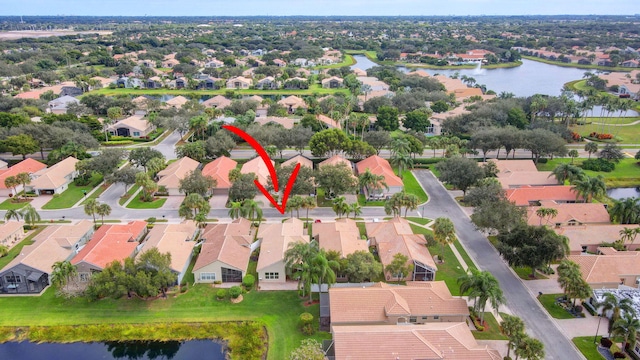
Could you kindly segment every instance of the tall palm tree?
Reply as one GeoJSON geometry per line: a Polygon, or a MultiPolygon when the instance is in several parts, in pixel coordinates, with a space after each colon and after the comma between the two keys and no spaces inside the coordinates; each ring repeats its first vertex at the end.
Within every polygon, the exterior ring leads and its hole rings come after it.
{"type": "Polygon", "coordinates": [[[419,204],[419,199],[417,195],[407,193],[404,190],[400,193],[402,194],[401,199],[401,203],[405,208],[404,217],[406,218],[409,210],[417,210],[417,208],[419,204]]]}
{"type": "Polygon", "coordinates": [[[23,173],[18,173],[16,176],[16,180],[21,184],[23,185],[23,197],[26,201],[26,185],[30,184],[31,182],[31,178],[28,172],[21,172],[23,173]]]}
{"type": "Polygon", "coordinates": [[[101,222],[103,226],[104,224],[104,217],[110,215],[112,209],[111,208],[108,204],[104,203],[102,203],[97,206],[95,211],[96,213],[97,214],[101,216],[101,222]]]}
{"type": "Polygon", "coordinates": [[[68,285],[70,281],[73,276],[77,275],[77,268],[68,261],[58,261],[53,264],[51,276],[51,283],[58,288],[63,289],[68,285]]]}
{"type": "Polygon", "coordinates": [[[304,289],[303,292],[303,297],[310,289],[313,278],[312,268],[311,265],[312,261],[320,251],[318,244],[315,240],[308,243],[298,242],[290,243],[288,248],[285,252],[284,260],[287,271],[290,272],[293,279],[298,280],[298,290],[304,289]]]}
{"type": "Polygon", "coordinates": [[[364,188],[366,192],[366,197],[371,196],[373,190],[381,189],[383,187],[388,188],[385,181],[385,176],[381,175],[374,174],[367,168],[364,173],[360,174],[358,178],[359,185],[364,188]]]}
{"type": "Polygon", "coordinates": [[[481,309],[482,311],[480,320],[482,324],[484,320],[484,314],[487,302],[490,302],[496,313],[499,309],[499,305],[503,304],[505,300],[501,289],[497,280],[492,274],[487,271],[481,271],[471,268],[469,273],[458,278],[458,282],[460,286],[460,290],[461,294],[469,290],[469,296],[474,298],[474,309],[477,311],[481,309]]]}
{"type": "Polygon", "coordinates": [[[515,349],[516,359],[517,360],[521,357],[527,360],[540,360],[544,359],[545,355],[544,350],[544,346],[542,342],[525,334],[525,335],[520,342],[518,347],[515,349]]]}
{"type": "Polygon", "coordinates": [[[353,212],[354,216],[354,219],[360,215],[362,214],[362,209],[359,203],[357,202],[353,202],[355,203],[350,204],[350,207],[349,212],[353,212]]]}
{"type": "Polygon", "coordinates": [[[94,224],[96,223],[96,218],[97,208],[99,204],[97,200],[92,198],[85,203],[84,210],[85,214],[92,216],[94,224]]]}
{"type": "Polygon", "coordinates": [[[432,227],[433,231],[433,236],[436,242],[441,245],[441,254],[444,254],[444,246],[450,244],[454,242],[456,238],[454,225],[450,219],[443,217],[438,217],[435,221],[432,227]]]}
{"type": "Polygon", "coordinates": [[[633,348],[636,341],[636,336],[639,329],[640,331],[640,321],[635,317],[633,312],[628,312],[630,313],[625,313],[624,317],[621,318],[615,321],[612,328],[612,335],[623,337],[623,340],[622,348],[625,352],[626,346],[628,344],[633,348]]]}
{"type": "Polygon", "coordinates": [[[517,348],[524,335],[524,323],[521,318],[512,315],[504,314],[502,316],[503,320],[500,324],[503,333],[508,339],[508,345],[506,358],[509,358],[511,348],[517,348]]]}
{"type": "Polygon", "coordinates": [[[614,200],[613,206],[609,207],[609,213],[612,221],[617,222],[621,224],[632,224],[637,223],[640,219],[640,199],[635,197],[630,198],[626,198],[619,200],[614,200]]]}
{"type": "Polygon", "coordinates": [[[237,219],[241,217],[243,217],[242,208],[243,203],[238,201],[239,202],[232,202],[234,201],[230,202],[230,207],[228,213],[228,214],[231,219],[237,219]]]}
{"type": "Polygon", "coordinates": [[[41,218],[39,214],[35,208],[30,204],[27,204],[20,212],[21,216],[29,226],[33,227],[34,226],[36,222],[41,220],[41,218]]]}
{"type": "Polygon", "coordinates": [[[7,210],[4,217],[6,221],[10,221],[12,218],[16,220],[17,221],[19,221],[21,217],[19,210],[15,209],[11,209],[7,210]]]}
{"type": "Polygon", "coordinates": [[[557,280],[561,288],[563,288],[565,294],[567,294],[567,290],[571,285],[572,281],[577,278],[581,278],[580,268],[578,264],[572,261],[565,259],[560,264],[557,269],[558,276],[557,280]]]}
{"type": "Polygon", "coordinates": [[[616,321],[620,319],[621,313],[622,312],[630,314],[634,313],[633,304],[631,300],[627,298],[620,300],[614,295],[608,292],[603,294],[603,300],[598,305],[602,307],[602,314],[606,316],[607,312],[611,311],[611,315],[608,328],[609,336],[611,336],[613,325],[616,321]]]}
{"type": "Polygon", "coordinates": [[[317,207],[317,201],[316,197],[312,196],[308,196],[304,198],[303,207],[306,211],[306,219],[309,219],[309,210],[313,209],[317,207]]]}
{"type": "Polygon", "coordinates": [[[200,211],[208,215],[210,208],[208,201],[203,198],[200,194],[192,193],[187,195],[180,206],[179,212],[181,212],[181,216],[187,219],[194,219],[200,211]]]}
{"type": "Polygon", "coordinates": [[[259,224],[262,221],[263,213],[262,207],[265,205],[261,201],[257,201],[252,199],[245,199],[242,203],[242,207],[241,212],[243,212],[248,219],[252,221],[258,221],[259,224]]]}
{"type": "Polygon", "coordinates": [[[391,151],[392,155],[394,155],[400,153],[405,153],[409,154],[410,150],[410,144],[408,139],[404,137],[398,137],[394,139],[393,139],[391,143],[391,151]]]}
{"type": "Polygon", "coordinates": [[[606,192],[607,188],[602,175],[599,175],[595,177],[591,177],[587,176],[582,179],[574,181],[574,184],[571,189],[577,194],[577,197],[582,196],[584,197],[586,202],[591,202],[594,197],[598,197],[603,196],[606,192]]]}
{"type": "Polygon", "coordinates": [[[585,175],[582,169],[574,165],[567,163],[561,163],[554,168],[549,176],[549,177],[554,176],[559,184],[564,184],[567,180],[571,181],[580,179],[585,175]]]}
{"type": "Polygon", "coordinates": [[[408,169],[413,167],[413,160],[409,154],[405,152],[396,152],[391,158],[391,164],[398,167],[398,175],[402,178],[404,169],[408,169]]]}
{"type": "Polygon", "coordinates": [[[333,200],[332,210],[336,213],[336,214],[340,219],[348,210],[349,212],[349,205],[346,201],[346,197],[340,196],[333,200]]]}
{"type": "Polygon", "coordinates": [[[18,193],[17,191],[17,187],[20,183],[15,176],[9,176],[5,178],[4,183],[5,187],[7,188],[11,188],[13,189],[13,193],[12,196],[16,196],[16,198],[18,193]]]}
{"type": "MultiPolygon", "coordinates": [[[[339,269],[339,263],[334,260],[328,260],[325,252],[322,248],[312,259],[311,264],[312,279],[312,283],[317,282],[320,291],[324,283],[327,283],[328,287],[336,282],[336,275],[334,269],[339,269]]],[[[309,290],[309,302],[312,303],[312,291],[309,290]]]]}
{"type": "Polygon", "coordinates": [[[548,217],[549,219],[547,219],[547,224],[550,220],[550,219],[555,218],[558,214],[558,210],[554,208],[550,208],[540,207],[540,208],[536,210],[536,215],[540,218],[540,222],[539,225],[541,226],[542,219],[548,217]]]}

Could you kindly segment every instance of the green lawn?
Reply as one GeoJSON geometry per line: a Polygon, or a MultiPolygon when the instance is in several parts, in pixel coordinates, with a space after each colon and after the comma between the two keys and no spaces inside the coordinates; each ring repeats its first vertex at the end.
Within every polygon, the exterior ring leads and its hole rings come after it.
{"type": "MultiPolygon", "coordinates": [[[[585,175],[592,176],[603,175],[606,185],[610,187],[640,186],[640,166],[637,165],[638,161],[632,158],[627,158],[620,161],[612,172],[597,172],[586,170],[585,175]]],[[[538,164],[538,170],[543,171],[552,171],[559,163],[570,163],[572,159],[563,158],[550,160],[545,164],[538,164]]],[[[586,159],[583,158],[575,159],[574,164],[579,165],[586,159]]]]}
{"type": "MultiPolygon", "coordinates": [[[[608,133],[613,135],[620,143],[629,144],[636,144],[640,143],[640,124],[621,126],[616,126],[602,125],[590,123],[586,123],[585,125],[574,125],[570,127],[571,130],[576,132],[586,138],[591,132],[602,133],[608,133]]],[[[629,120],[622,118],[615,118],[606,123],[613,125],[622,124],[629,120]]],[[[604,146],[604,143],[600,143],[599,146],[604,146]]]]}
{"type": "Polygon", "coordinates": [[[33,243],[32,239],[46,227],[40,225],[35,231],[25,238],[19,243],[10,249],[7,255],[3,257],[0,257],[0,269],[4,268],[11,261],[21,253],[23,246],[29,245],[33,243]]]}
{"type": "Polygon", "coordinates": [[[90,180],[89,184],[85,186],[77,186],[74,182],[70,183],[67,189],[58,196],[53,198],[41,208],[49,210],[70,208],[85,196],[83,191],[89,192],[103,180],[102,175],[94,173],[90,180]]]}
{"type": "MultiPolygon", "coordinates": [[[[591,360],[596,360],[605,359],[597,350],[597,346],[594,342],[594,336],[584,336],[582,337],[576,337],[572,339],[573,342],[580,351],[585,358],[591,360]]],[[[601,336],[597,336],[596,340],[599,344],[601,336]]]]}
{"type": "Polygon", "coordinates": [[[317,197],[317,203],[318,207],[332,207],[332,201],[330,200],[325,199],[325,193],[324,189],[317,188],[317,194],[316,199],[317,197]]]}
{"type": "Polygon", "coordinates": [[[385,201],[383,200],[367,201],[365,196],[362,194],[360,194],[356,197],[358,197],[358,203],[362,206],[384,206],[385,201]]]}
{"type": "Polygon", "coordinates": [[[339,68],[347,66],[350,66],[356,63],[356,62],[352,55],[346,54],[345,55],[344,61],[341,62],[336,64],[316,66],[315,69],[322,69],[339,68]]]}
{"type": "Polygon", "coordinates": [[[162,207],[167,200],[167,197],[156,198],[154,201],[149,202],[145,202],[141,201],[139,196],[136,196],[127,206],[127,208],[132,209],[158,209],[162,207]]]}
{"type": "Polygon", "coordinates": [[[549,64],[558,66],[585,69],[597,69],[607,71],[615,71],[628,72],[635,69],[620,66],[616,67],[601,66],[589,64],[567,63],[560,61],[554,61],[533,56],[522,55],[522,58],[534,61],[541,62],[549,64]]]}
{"type": "Polygon", "coordinates": [[[407,220],[423,225],[425,225],[432,221],[431,219],[418,217],[406,217],[407,220]]]}
{"type": "Polygon", "coordinates": [[[485,328],[483,332],[477,331],[473,331],[474,338],[478,340],[509,340],[506,336],[502,334],[500,327],[493,313],[489,312],[485,312],[484,314],[485,328]]]}
{"type": "Polygon", "coordinates": [[[81,205],[83,205],[88,201],[91,199],[97,199],[102,193],[108,189],[110,185],[105,183],[96,189],[96,191],[95,191],[82,202],[81,205]]]}
{"type": "Polygon", "coordinates": [[[404,190],[408,193],[418,196],[419,200],[419,204],[427,203],[428,197],[421,185],[418,182],[410,170],[405,170],[402,175],[403,175],[404,190]]]}
{"type": "Polygon", "coordinates": [[[327,95],[339,93],[349,94],[349,90],[345,88],[336,89],[322,88],[320,84],[312,84],[309,89],[297,90],[283,90],[285,89],[271,90],[243,89],[244,90],[232,89],[206,90],[172,89],[146,89],[118,88],[114,89],[106,88],[95,90],[84,94],[102,94],[107,96],[126,95],[136,96],[143,95],[178,95],[199,97],[203,95],[224,95],[227,91],[232,90],[237,95],[327,95]]]}
{"type": "Polygon", "coordinates": [[[366,236],[367,235],[366,232],[365,223],[363,222],[356,222],[356,224],[359,230],[360,235],[362,236],[362,235],[366,236]]]}
{"type": "Polygon", "coordinates": [[[524,267],[513,267],[514,270],[519,277],[524,280],[536,280],[547,279],[547,277],[538,272],[535,273],[535,279],[530,276],[532,272],[530,267],[522,266],[524,267]]]}
{"type": "Polygon", "coordinates": [[[454,244],[455,247],[458,251],[466,264],[467,264],[468,268],[477,268],[462,245],[459,241],[455,241],[454,244]]]}
{"type": "Polygon", "coordinates": [[[13,202],[13,198],[10,198],[0,203],[0,210],[15,210],[20,209],[30,202],[30,200],[28,201],[13,202]]]}
{"type": "MultiPolygon", "coordinates": [[[[297,329],[300,313],[311,312],[317,321],[319,314],[319,304],[305,307],[295,291],[285,291],[263,292],[252,291],[243,295],[244,299],[240,304],[215,300],[216,289],[208,285],[191,286],[187,293],[161,300],[147,301],[136,299],[129,300],[125,299],[116,300],[106,299],[95,302],[89,302],[83,298],[64,299],[55,297],[53,288],[47,289],[43,295],[38,297],[0,297],[0,310],[7,316],[0,316],[0,326],[43,326],[124,323],[200,322],[253,320],[262,322],[267,328],[269,340],[268,359],[280,360],[288,358],[289,353],[300,344],[301,339],[307,338],[297,329]]],[[[320,341],[331,337],[329,333],[317,333],[312,337],[320,341]]]]}
{"type": "Polygon", "coordinates": [[[139,189],[139,185],[134,185],[129,188],[124,196],[120,197],[119,201],[119,205],[124,205],[125,202],[139,189]]]}
{"type": "Polygon", "coordinates": [[[572,315],[560,306],[555,303],[556,298],[561,296],[564,294],[542,294],[538,299],[543,306],[552,317],[558,319],[575,319],[572,315]]]}

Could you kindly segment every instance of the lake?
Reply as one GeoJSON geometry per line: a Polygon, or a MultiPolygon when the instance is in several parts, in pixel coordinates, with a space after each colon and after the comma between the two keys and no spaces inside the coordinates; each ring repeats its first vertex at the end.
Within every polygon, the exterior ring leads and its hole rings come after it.
{"type": "Polygon", "coordinates": [[[60,343],[48,343],[38,344],[30,342],[9,342],[0,344],[0,359],[5,360],[85,360],[89,359],[114,360],[118,359],[139,360],[225,360],[223,345],[210,340],[193,340],[184,342],[176,341],[163,342],[153,341],[140,341],[92,343],[84,343],[80,342],[64,344],[60,343]]]}
{"type": "Polygon", "coordinates": [[[618,200],[625,198],[636,197],[640,197],[640,187],[630,187],[628,188],[616,188],[608,189],[607,191],[607,195],[612,198],[618,200]]]}

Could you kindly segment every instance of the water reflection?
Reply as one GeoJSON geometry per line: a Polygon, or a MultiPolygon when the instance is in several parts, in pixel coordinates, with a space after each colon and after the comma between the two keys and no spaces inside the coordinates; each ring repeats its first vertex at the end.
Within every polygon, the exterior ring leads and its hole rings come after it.
{"type": "Polygon", "coordinates": [[[159,341],[132,341],[130,342],[106,342],[105,344],[108,350],[115,359],[139,360],[142,359],[154,360],[159,359],[173,359],[180,349],[181,342],[177,341],[157,342],[159,341]]]}

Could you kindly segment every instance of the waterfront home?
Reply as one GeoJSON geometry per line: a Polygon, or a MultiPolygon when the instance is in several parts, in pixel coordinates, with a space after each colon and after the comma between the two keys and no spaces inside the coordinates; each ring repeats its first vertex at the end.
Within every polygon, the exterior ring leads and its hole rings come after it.
{"type": "Polygon", "coordinates": [[[313,225],[312,237],[318,242],[320,248],[326,251],[335,251],[339,253],[342,258],[357,251],[363,251],[368,252],[368,248],[367,241],[361,239],[359,230],[354,220],[345,218],[339,219],[334,222],[317,223],[313,225]]]}
{"type": "Polygon", "coordinates": [[[275,282],[282,283],[286,282],[287,273],[285,266],[285,253],[290,246],[296,242],[309,243],[309,236],[304,234],[304,229],[303,222],[296,218],[290,218],[281,223],[261,224],[257,234],[257,238],[260,243],[260,252],[256,269],[260,283],[265,282],[275,282]]]}
{"type": "Polygon", "coordinates": [[[172,256],[170,265],[171,271],[177,274],[177,284],[181,283],[183,278],[186,274],[193,255],[193,250],[196,244],[195,240],[198,234],[198,227],[194,221],[189,220],[176,224],[156,224],[149,232],[143,247],[138,256],[151,249],[156,248],[161,254],[168,253],[172,256]]]}

